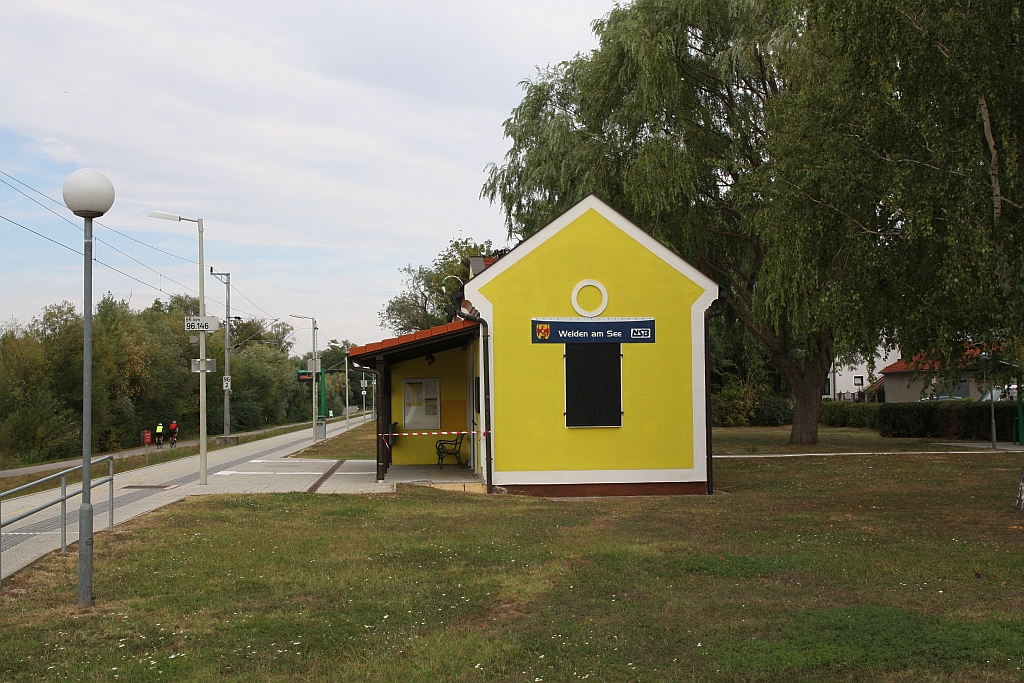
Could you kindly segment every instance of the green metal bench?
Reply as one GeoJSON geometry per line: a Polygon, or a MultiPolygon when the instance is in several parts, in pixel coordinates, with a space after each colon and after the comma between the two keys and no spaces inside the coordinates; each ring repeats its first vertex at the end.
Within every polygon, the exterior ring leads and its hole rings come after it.
{"type": "Polygon", "coordinates": [[[436,452],[438,456],[438,461],[439,467],[443,469],[443,462],[446,457],[455,457],[459,465],[463,465],[461,458],[461,448],[465,435],[460,433],[455,439],[447,440],[438,440],[435,445],[436,452]]]}

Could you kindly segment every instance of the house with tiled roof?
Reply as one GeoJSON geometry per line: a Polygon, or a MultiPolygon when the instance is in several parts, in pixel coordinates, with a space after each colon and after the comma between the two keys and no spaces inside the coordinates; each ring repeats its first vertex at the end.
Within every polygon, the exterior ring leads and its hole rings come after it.
{"type": "Polygon", "coordinates": [[[901,359],[888,365],[881,370],[886,402],[908,402],[919,401],[923,398],[948,399],[973,398],[978,399],[984,394],[972,373],[965,372],[960,374],[960,381],[951,385],[940,382],[935,375],[931,366],[918,364],[901,359]]]}

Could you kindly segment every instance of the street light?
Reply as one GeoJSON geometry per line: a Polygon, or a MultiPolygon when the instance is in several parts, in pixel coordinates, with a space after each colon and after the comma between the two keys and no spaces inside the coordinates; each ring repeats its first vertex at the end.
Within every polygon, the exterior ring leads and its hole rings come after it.
{"type": "Polygon", "coordinates": [[[95,169],[81,169],[69,175],[63,187],[63,197],[66,205],[75,215],[84,218],[83,377],[82,470],[82,495],[79,517],[78,601],[80,606],[93,605],[93,507],[91,503],[91,439],[92,405],[92,270],[93,250],[92,219],[102,216],[111,208],[115,197],[114,188],[107,177],[95,169]]]}
{"type": "Polygon", "coordinates": [[[317,384],[316,379],[319,371],[318,364],[317,335],[317,329],[316,318],[302,315],[289,314],[289,317],[301,319],[306,319],[312,321],[313,360],[309,366],[312,377],[312,396],[313,434],[313,441],[316,442],[317,438],[317,423],[318,419],[317,402],[317,384]]]}
{"type": "MultiPolygon", "coordinates": [[[[199,437],[200,453],[200,485],[207,486],[207,436],[206,375],[207,371],[206,354],[206,331],[199,331],[200,355],[199,369],[200,377],[200,433],[199,437]]],[[[203,219],[192,219],[160,211],[152,211],[149,216],[155,218],[176,221],[181,221],[197,223],[199,240],[199,317],[205,317],[204,258],[203,236],[204,232],[203,219]]]]}

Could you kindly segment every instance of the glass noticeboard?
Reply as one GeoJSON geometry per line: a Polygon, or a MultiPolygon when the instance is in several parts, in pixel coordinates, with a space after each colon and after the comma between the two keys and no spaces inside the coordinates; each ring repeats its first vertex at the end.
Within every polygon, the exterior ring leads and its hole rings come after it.
{"type": "Polygon", "coordinates": [[[404,429],[409,431],[424,430],[440,430],[440,401],[439,378],[427,378],[425,379],[403,379],[404,429]]]}

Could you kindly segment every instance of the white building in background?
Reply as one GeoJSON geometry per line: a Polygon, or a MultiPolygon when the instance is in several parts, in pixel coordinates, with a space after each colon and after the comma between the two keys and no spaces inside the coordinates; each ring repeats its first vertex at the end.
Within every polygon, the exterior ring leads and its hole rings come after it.
{"type": "Polygon", "coordinates": [[[874,375],[869,373],[868,364],[864,362],[854,365],[844,366],[834,362],[830,371],[828,381],[822,396],[838,401],[864,401],[864,391],[881,378],[880,370],[901,359],[900,350],[886,351],[880,348],[876,353],[875,360],[874,375]]]}

